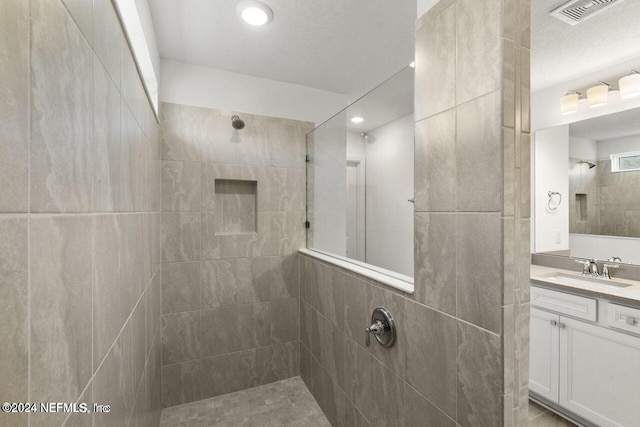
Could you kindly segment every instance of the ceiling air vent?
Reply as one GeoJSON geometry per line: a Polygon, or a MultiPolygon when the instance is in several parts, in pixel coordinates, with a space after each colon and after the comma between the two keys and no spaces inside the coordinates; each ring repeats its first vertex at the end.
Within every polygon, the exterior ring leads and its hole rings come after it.
{"type": "Polygon", "coordinates": [[[550,12],[550,15],[562,21],[574,26],[604,11],[609,7],[620,3],[625,0],[572,0],[557,8],[550,12]]]}

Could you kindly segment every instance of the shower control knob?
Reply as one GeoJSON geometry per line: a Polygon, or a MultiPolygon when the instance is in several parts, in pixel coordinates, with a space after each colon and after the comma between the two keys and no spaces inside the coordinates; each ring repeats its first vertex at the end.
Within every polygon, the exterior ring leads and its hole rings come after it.
{"type": "Polygon", "coordinates": [[[365,329],[366,333],[365,342],[367,347],[371,346],[370,345],[370,335],[372,332],[375,336],[379,336],[383,334],[385,328],[383,323],[379,320],[378,320],[370,326],[365,329]]]}
{"type": "Polygon", "coordinates": [[[369,347],[371,342],[370,335],[373,334],[378,342],[385,348],[391,347],[395,344],[397,332],[394,319],[390,312],[384,307],[377,307],[373,312],[371,318],[371,325],[365,329],[366,334],[365,341],[366,346],[369,347]]]}

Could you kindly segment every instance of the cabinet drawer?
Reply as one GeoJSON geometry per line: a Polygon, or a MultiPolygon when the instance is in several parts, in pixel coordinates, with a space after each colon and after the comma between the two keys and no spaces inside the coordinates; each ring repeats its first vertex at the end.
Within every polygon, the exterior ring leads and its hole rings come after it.
{"type": "Polygon", "coordinates": [[[597,320],[597,300],[580,296],[565,293],[543,288],[531,286],[531,305],[535,306],[570,316],[581,319],[594,322],[597,320]]]}
{"type": "Polygon", "coordinates": [[[608,303],[608,318],[609,326],[619,329],[634,333],[635,334],[640,335],[640,310],[611,303],[608,303]]]}

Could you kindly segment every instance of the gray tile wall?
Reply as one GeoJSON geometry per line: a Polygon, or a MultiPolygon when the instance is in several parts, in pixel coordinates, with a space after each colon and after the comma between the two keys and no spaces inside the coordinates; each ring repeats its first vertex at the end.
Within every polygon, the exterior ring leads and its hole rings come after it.
{"type": "Polygon", "coordinates": [[[305,178],[303,164],[305,133],[314,128],[310,123],[239,113],[247,126],[240,132],[231,127],[231,116],[236,113],[175,104],[161,103],[162,160],[162,273],[162,404],[167,407],[228,393],[290,377],[299,374],[299,275],[297,250],[305,245],[305,178]]]}
{"type": "MultiPolygon", "coordinates": [[[[601,176],[608,178],[612,175],[610,171],[610,160],[598,161],[597,169],[592,169],[579,162],[587,160],[569,157],[569,233],[599,234],[599,224],[600,208],[597,197],[603,192],[597,182],[601,176]],[[577,199],[576,194],[582,194],[585,198],[580,203],[577,199]],[[581,209],[586,215],[586,219],[581,216],[581,209]]],[[[636,197],[640,194],[636,191],[635,196],[628,197],[626,191],[618,191],[614,186],[613,189],[617,196],[611,200],[614,210],[619,209],[618,205],[626,199],[632,204],[639,206],[640,198],[636,197]]],[[[636,175],[635,180],[640,177],[640,173],[630,173],[636,175]]]]}
{"type": "Polygon", "coordinates": [[[0,426],[17,426],[158,425],[160,412],[160,156],[157,123],[146,97],[117,16],[111,1],[7,0],[0,5],[0,92],[1,138],[0,161],[0,313],[0,395],[8,402],[78,402],[110,404],[113,412],[107,414],[20,414],[0,413],[0,426]]]}
{"type": "Polygon", "coordinates": [[[570,192],[569,196],[570,220],[569,224],[571,233],[607,235],[629,237],[640,237],[640,171],[629,171],[621,173],[611,172],[611,160],[596,160],[597,167],[592,169],[583,164],[578,163],[583,159],[569,158],[569,176],[570,192]],[[576,200],[576,193],[586,194],[587,201],[587,219],[581,221],[576,200]]]}
{"type": "Polygon", "coordinates": [[[405,294],[308,257],[301,257],[301,374],[333,426],[371,425],[380,426],[523,426],[528,422],[529,204],[529,37],[530,5],[528,0],[442,0],[417,22],[416,61],[415,294],[405,294]],[[364,344],[364,328],[369,325],[372,310],[381,304],[391,310],[398,323],[399,341],[392,349],[384,349],[374,342],[368,349],[364,344]]]}

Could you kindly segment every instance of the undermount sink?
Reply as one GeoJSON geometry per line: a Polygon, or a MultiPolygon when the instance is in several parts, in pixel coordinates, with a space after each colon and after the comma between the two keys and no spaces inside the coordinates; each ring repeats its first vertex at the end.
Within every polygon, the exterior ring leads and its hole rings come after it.
{"type": "Polygon", "coordinates": [[[581,286],[595,288],[601,288],[613,290],[625,288],[631,286],[630,284],[620,282],[613,280],[601,279],[592,277],[562,273],[548,273],[550,274],[539,275],[540,279],[545,279],[563,284],[576,286],[581,286]]]}

